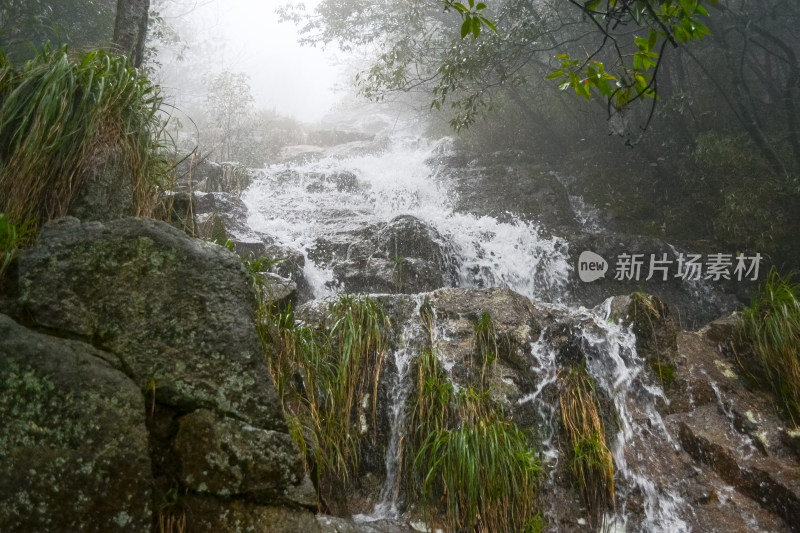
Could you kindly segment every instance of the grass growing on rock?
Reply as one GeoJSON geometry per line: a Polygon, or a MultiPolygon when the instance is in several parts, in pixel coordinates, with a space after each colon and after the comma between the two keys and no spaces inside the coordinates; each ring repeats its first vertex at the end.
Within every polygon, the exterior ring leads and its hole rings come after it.
{"type": "Polygon", "coordinates": [[[479,322],[474,326],[475,336],[475,343],[481,366],[481,384],[484,385],[486,377],[486,370],[488,366],[496,361],[498,352],[497,339],[497,334],[494,323],[489,312],[485,310],[481,315],[479,322]]]}
{"type": "Polygon", "coordinates": [[[292,435],[316,467],[318,480],[335,481],[346,487],[358,472],[359,456],[362,442],[371,435],[364,425],[367,413],[372,420],[371,429],[374,437],[377,390],[384,357],[387,347],[383,331],[388,325],[388,320],[378,304],[367,297],[343,295],[330,306],[326,327],[311,327],[296,321],[291,308],[260,321],[261,339],[270,345],[270,369],[286,412],[291,421],[292,435]],[[370,409],[362,407],[366,400],[370,409]]]}
{"type": "Polygon", "coordinates": [[[0,281],[2,281],[6,271],[18,254],[20,249],[26,245],[31,239],[33,232],[33,222],[31,221],[21,224],[12,224],[4,213],[0,213],[0,281]]]}
{"type": "MultiPolygon", "coordinates": [[[[446,527],[449,531],[522,531],[542,518],[533,511],[533,503],[539,480],[540,467],[527,435],[506,419],[501,408],[493,403],[481,380],[481,389],[465,387],[456,392],[433,348],[421,350],[414,364],[415,388],[407,407],[408,424],[401,446],[401,462],[409,503],[421,507],[429,522],[446,527]]],[[[489,353],[495,334],[490,318],[485,313],[487,319],[475,327],[479,352],[485,353],[484,364],[491,362],[489,353]]],[[[432,330],[433,313],[424,303],[420,310],[422,325],[432,330]]]]}
{"type": "Polygon", "coordinates": [[[559,401],[563,423],[569,435],[572,448],[572,458],[571,463],[573,477],[591,514],[596,515],[601,511],[613,506],[615,495],[613,458],[607,446],[604,425],[600,416],[598,399],[593,382],[582,366],[575,366],[559,371],[559,401]]]}
{"type": "Polygon", "coordinates": [[[97,158],[118,148],[132,176],[133,202],[137,215],[150,215],[155,207],[158,185],[166,169],[165,161],[157,156],[163,127],[158,114],[162,101],[158,88],[132,68],[125,57],[96,50],[74,58],[68,53],[66,47],[54,51],[47,46],[18,70],[0,51],[0,208],[15,225],[33,219],[37,224],[65,215],[88,175],[87,169],[97,164],[97,158]]]}
{"type": "MultiPolygon", "coordinates": [[[[432,347],[421,350],[411,369],[413,390],[406,407],[406,428],[400,443],[398,482],[404,482],[406,503],[422,512],[429,522],[450,531],[537,531],[543,519],[533,508],[540,477],[539,462],[526,434],[506,418],[500,406],[491,401],[489,389],[466,387],[456,390],[432,347]]],[[[371,428],[375,428],[378,386],[385,352],[388,321],[379,305],[367,297],[343,295],[332,304],[324,324],[309,325],[297,321],[291,309],[262,318],[260,329],[270,354],[270,366],[289,421],[290,432],[306,458],[308,471],[316,471],[318,488],[322,494],[353,488],[363,444],[371,437],[363,421],[372,416],[371,428]]],[[[428,301],[420,308],[420,321],[433,337],[434,313],[428,301]]]]}
{"type": "Polygon", "coordinates": [[[751,342],[759,358],[761,374],[766,377],[766,386],[773,391],[785,408],[795,424],[800,420],[800,330],[800,283],[794,283],[790,277],[781,277],[773,267],[756,296],[742,314],[741,325],[745,338],[751,342]]]}
{"type": "Polygon", "coordinates": [[[453,531],[517,531],[532,515],[531,507],[540,469],[535,454],[529,447],[527,436],[512,423],[499,420],[478,419],[475,424],[463,423],[458,427],[431,433],[418,453],[415,462],[417,469],[425,473],[422,489],[423,500],[432,507],[442,498],[445,503],[445,521],[453,531]]]}

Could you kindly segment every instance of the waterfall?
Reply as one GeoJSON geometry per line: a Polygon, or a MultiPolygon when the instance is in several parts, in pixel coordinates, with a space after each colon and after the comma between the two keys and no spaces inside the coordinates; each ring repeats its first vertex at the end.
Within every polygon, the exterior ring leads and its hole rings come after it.
{"type": "Polygon", "coordinates": [[[346,158],[336,155],[297,165],[276,165],[260,170],[260,175],[243,197],[250,213],[249,224],[255,230],[277,237],[280,243],[302,251],[306,258],[306,269],[316,297],[332,294],[332,272],[313,259],[313,252],[320,237],[334,238],[373,224],[384,223],[401,214],[413,215],[437,230],[447,242],[452,254],[458,258],[458,285],[469,288],[499,286],[508,287],[534,300],[560,301],[571,269],[567,259],[568,243],[558,236],[549,236],[541,226],[512,215],[503,221],[490,217],[455,211],[455,194],[436,164],[427,163],[433,156],[446,150],[451,143],[449,139],[434,141],[414,137],[394,140],[389,149],[379,153],[356,154],[346,158]],[[343,188],[336,180],[341,175],[353,175],[358,182],[343,188]]]}
{"type": "MultiPolygon", "coordinates": [[[[619,427],[609,444],[615,463],[618,492],[616,514],[604,518],[603,531],[681,532],[690,530],[681,517],[687,507],[675,489],[656,486],[649,473],[657,466],[644,444],[647,439],[659,439],[676,449],[655,406],[665,399],[660,385],[645,378],[643,359],[636,354],[635,335],[627,328],[609,321],[610,300],[593,310],[569,305],[566,288],[572,269],[568,261],[568,242],[535,222],[509,212],[498,218],[455,210],[456,196],[438,156],[449,151],[452,143],[449,139],[432,141],[419,137],[392,138],[377,151],[353,150],[350,154],[340,151],[300,163],[273,165],[262,170],[243,198],[250,212],[249,223],[254,230],[267,233],[284,245],[300,250],[306,257],[305,271],[317,298],[337,291],[330,265],[317,253],[321,241],[343,244],[336,253],[346,253],[346,241],[356,239],[365,228],[386,223],[397,215],[413,215],[438,231],[457,268],[454,284],[464,288],[507,287],[527,297],[556,317],[556,322],[578,324],[580,342],[587,357],[587,371],[605,396],[611,399],[619,418],[619,427]],[[643,502],[644,523],[629,524],[626,504],[634,494],[643,502]]],[[[409,392],[408,371],[417,347],[405,342],[391,355],[396,371],[390,384],[392,402],[389,413],[391,431],[386,458],[387,478],[373,513],[356,517],[364,521],[397,517],[398,444],[401,437],[409,392]]],[[[545,332],[531,345],[531,365],[538,378],[536,389],[519,402],[533,402],[543,424],[540,447],[545,470],[552,473],[560,460],[554,440],[558,407],[545,401],[543,392],[556,382],[558,371],[555,348],[549,343],[545,332]]],[[[597,211],[578,196],[570,197],[576,220],[589,233],[600,231],[597,211]]],[[[419,325],[415,317],[402,327],[404,340],[413,338],[419,325]]]]}

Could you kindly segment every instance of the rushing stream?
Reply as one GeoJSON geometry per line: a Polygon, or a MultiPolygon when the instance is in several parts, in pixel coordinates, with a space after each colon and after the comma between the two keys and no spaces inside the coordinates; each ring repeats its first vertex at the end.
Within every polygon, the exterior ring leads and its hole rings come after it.
{"type": "MultiPolygon", "coordinates": [[[[397,215],[412,214],[438,231],[456,269],[455,285],[467,288],[502,286],[518,292],[577,326],[590,375],[617,410],[620,428],[609,445],[616,465],[617,515],[606,517],[604,531],[688,532],[683,516],[688,507],[674,491],[659,488],[649,477],[656,466],[646,447],[646,439],[671,440],[654,405],[665,398],[659,384],[648,381],[643,372],[643,360],[636,354],[635,337],[629,329],[608,321],[609,302],[591,310],[571,304],[565,288],[572,269],[567,257],[568,242],[515,213],[505,213],[502,219],[455,211],[456,197],[437,156],[451,149],[449,139],[434,142],[413,136],[387,139],[382,150],[372,153],[355,144],[352,150],[298,162],[275,165],[264,169],[243,198],[250,212],[249,223],[254,230],[275,236],[281,244],[301,251],[306,257],[305,271],[317,298],[337,292],[329,261],[315,260],[321,242],[352,239],[365,227],[387,222],[397,215]],[[638,523],[631,523],[625,509],[630,494],[637,494],[644,508],[638,523]]],[[[394,352],[395,381],[391,386],[393,402],[390,412],[392,433],[386,458],[388,478],[372,515],[359,517],[366,520],[397,516],[396,496],[397,442],[403,430],[404,409],[409,393],[406,375],[414,354],[410,348],[394,352]]],[[[544,401],[542,391],[555,381],[558,370],[554,350],[543,334],[533,346],[531,365],[539,378],[538,388],[519,402],[533,402],[542,420],[550,423],[549,437],[546,430],[541,451],[545,467],[553,471],[560,457],[551,440],[556,426],[556,407],[544,401]]],[[[595,210],[578,196],[569,197],[577,221],[590,233],[600,231],[595,210]]]]}

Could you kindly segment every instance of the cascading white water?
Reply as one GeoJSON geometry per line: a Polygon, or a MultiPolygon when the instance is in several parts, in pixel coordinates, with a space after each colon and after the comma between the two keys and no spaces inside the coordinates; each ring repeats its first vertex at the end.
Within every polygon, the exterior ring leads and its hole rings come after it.
{"type": "Polygon", "coordinates": [[[411,390],[408,375],[412,360],[416,355],[415,347],[410,345],[411,339],[418,337],[421,327],[417,317],[424,300],[420,297],[416,297],[416,305],[411,320],[403,324],[401,336],[401,348],[393,352],[395,370],[390,390],[390,397],[394,399],[389,413],[391,426],[385,461],[387,475],[377,503],[371,515],[354,515],[354,521],[370,521],[386,518],[396,518],[399,513],[397,508],[399,463],[400,457],[400,442],[405,429],[406,415],[406,406],[411,390]]]}
{"type": "MultiPolygon", "coordinates": [[[[567,242],[556,236],[548,236],[544,228],[511,214],[502,220],[455,211],[456,199],[445,172],[439,172],[435,157],[451,148],[447,139],[436,142],[410,137],[391,139],[385,149],[377,153],[336,154],[301,164],[274,165],[265,169],[243,197],[251,213],[249,222],[254,230],[267,233],[283,244],[302,251],[307,259],[305,270],[317,298],[334,292],[332,272],[311,258],[320,238],[341,239],[341,235],[356,235],[361,228],[384,223],[399,215],[412,214],[437,230],[458,265],[457,285],[468,288],[500,286],[511,288],[537,302],[555,302],[551,310],[562,319],[579,324],[581,341],[588,356],[587,370],[605,395],[612,400],[621,424],[611,445],[619,488],[618,513],[607,518],[604,531],[689,531],[682,517],[685,505],[675,491],[658,487],[648,476],[650,464],[641,449],[646,438],[671,439],[654,405],[664,397],[660,386],[643,379],[643,361],[637,355],[632,331],[607,321],[610,303],[593,310],[566,307],[564,293],[570,271],[567,242]],[[625,509],[627,496],[635,491],[643,496],[644,524],[629,524],[625,509]],[[336,180],[349,175],[346,187],[336,180]]],[[[394,402],[390,410],[391,435],[386,459],[387,479],[374,513],[358,518],[368,520],[396,516],[397,446],[403,430],[404,413],[409,391],[407,375],[411,360],[417,355],[410,346],[393,353],[396,374],[390,388],[394,402]]],[[[543,335],[532,345],[533,368],[539,379],[536,391],[520,401],[536,404],[541,421],[551,423],[541,442],[545,467],[554,469],[559,459],[554,442],[557,406],[546,403],[541,392],[556,381],[558,370],[555,350],[543,335]]],[[[581,223],[587,231],[598,231],[596,213],[576,198],[571,198],[577,216],[585,216],[581,223]]],[[[415,319],[403,328],[419,327],[415,319]]]]}
{"type": "MultiPolygon", "coordinates": [[[[549,309],[557,316],[554,328],[564,324],[572,324],[570,331],[577,336],[586,359],[586,369],[601,392],[613,402],[619,425],[614,437],[609,443],[615,466],[615,482],[617,486],[617,514],[605,516],[600,528],[601,533],[616,533],[628,530],[647,532],[687,532],[691,529],[681,517],[687,510],[685,503],[675,490],[668,487],[658,487],[651,479],[654,469],[653,452],[647,450],[647,439],[656,439],[677,449],[677,445],[668,432],[656,407],[657,401],[667,401],[660,386],[647,380],[643,371],[645,363],[636,351],[636,338],[630,326],[624,327],[609,320],[611,299],[594,309],[571,308],[561,305],[549,309]],[[630,524],[626,511],[627,499],[634,493],[640,494],[644,508],[644,522],[630,524]],[[628,459],[633,454],[636,460],[628,459]]],[[[540,419],[549,426],[541,436],[543,465],[550,472],[555,471],[561,458],[553,440],[557,423],[557,406],[544,398],[544,391],[556,383],[559,367],[556,349],[546,330],[530,348],[534,360],[532,367],[538,378],[536,390],[519,400],[520,404],[530,402],[536,407],[540,419]]]]}
{"type": "Polygon", "coordinates": [[[307,273],[317,298],[331,293],[332,273],[308,257],[317,244],[317,239],[378,223],[384,223],[399,215],[413,215],[436,229],[445,240],[448,248],[458,259],[458,284],[463,287],[506,286],[534,300],[558,301],[571,269],[567,257],[567,242],[558,237],[547,236],[541,227],[532,222],[513,217],[506,221],[454,211],[455,195],[446,178],[427,162],[433,156],[447,150],[451,142],[448,138],[434,142],[417,137],[393,139],[388,150],[379,153],[344,157],[337,155],[298,165],[275,165],[265,169],[243,197],[250,213],[249,224],[255,230],[269,234],[285,244],[306,254],[307,273]],[[329,177],[348,172],[354,174],[358,184],[343,190],[329,177]]]}

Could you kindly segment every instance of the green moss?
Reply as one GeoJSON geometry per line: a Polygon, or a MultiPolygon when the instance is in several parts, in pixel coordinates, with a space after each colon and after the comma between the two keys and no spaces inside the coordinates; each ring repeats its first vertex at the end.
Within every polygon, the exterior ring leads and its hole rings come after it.
{"type": "Polygon", "coordinates": [[[675,366],[671,364],[661,363],[657,361],[650,361],[649,364],[660,380],[664,387],[674,384],[675,378],[675,366]]]}

